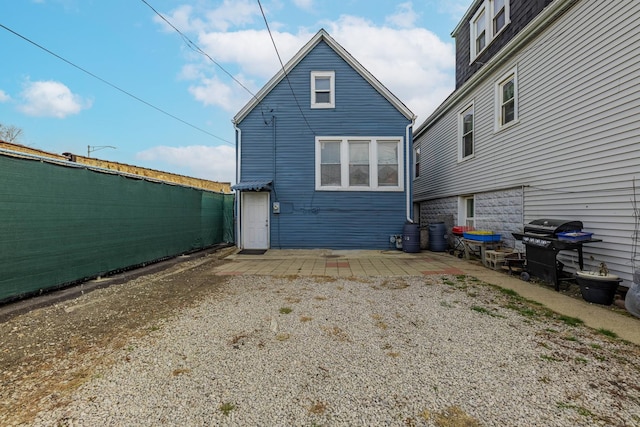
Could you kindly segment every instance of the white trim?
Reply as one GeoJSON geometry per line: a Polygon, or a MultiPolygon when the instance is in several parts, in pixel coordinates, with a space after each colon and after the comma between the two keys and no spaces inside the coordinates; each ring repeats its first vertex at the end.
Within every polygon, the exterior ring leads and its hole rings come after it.
{"type": "Polygon", "coordinates": [[[500,78],[495,81],[494,90],[494,131],[497,132],[512,126],[519,122],[519,106],[517,66],[515,66],[500,76],[500,78]],[[514,86],[514,119],[507,123],[502,124],[502,106],[503,102],[502,95],[502,88],[504,84],[513,79],[514,86]]]}
{"type": "Polygon", "coordinates": [[[476,210],[475,195],[468,195],[464,196],[458,196],[458,222],[460,225],[469,226],[469,225],[475,228],[475,217],[476,219],[475,212],[476,210]],[[472,218],[467,217],[467,200],[473,200],[474,214],[472,218]],[[469,219],[473,224],[468,224],[469,219]]]}
{"type": "Polygon", "coordinates": [[[404,138],[400,137],[370,137],[356,136],[352,137],[344,136],[319,136],[315,138],[315,191],[371,191],[382,192],[403,191],[405,178],[404,173],[404,167],[403,154],[406,150],[403,143],[404,138]],[[365,142],[369,143],[369,186],[349,186],[349,142],[365,142]],[[378,186],[378,166],[377,162],[378,154],[378,143],[393,142],[397,144],[398,178],[398,186],[378,186]],[[340,148],[341,185],[337,186],[321,186],[321,142],[340,142],[340,148]]]}
{"type": "Polygon", "coordinates": [[[413,184],[410,178],[410,159],[409,159],[411,147],[413,146],[413,139],[411,133],[413,127],[415,123],[415,119],[412,119],[411,123],[406,126],[405,131],[405,160],[406,168],[405,172],[406,186],[405,194],[406,206],[406,218],[408,222],[413,222],[412,217],[412,212],[413,184]]]}
{"type": "Polygon", "coordinates": [[[241,122],[280,82],[317,44],[323,41],[330,47],[344,60],[366,80],[402,114],[409,120],[415,120],[416,117],[402,101],[394,95],[379,81],[341,46],[322,28],[290,61],[285,64],[284,69],[281,69],[234,117],[233,122],[237,124],[241,122]]]}
{"type": "MultiPolygon", "coordinates": [[[[236,137],[236,184],[241,182],[241,166],[242,133],[241,129],[237,127],[234,122],[234,128],[237,132],[236,137]]],[[[242,220],[240,215],[242,206],[241,201],[241,197],[237,195],[242,193],[236,192],[235,202],[236,208],[235,210],[236,214],[236,236],[235,240],[236,245],[241,245],[242,239],[242,233],[241,224],[242,220]]]]}
{"type": "Polygon", "coordinates": [[[476,128],[475,121],[476,115],[474,101],[470,101],[472,102],[465,104],[465,107],[460,110],[457,115],[458,128],[457,137],[457,158],[458,162],[463,162],[471,159],[475,157],[476,151],[476,128]],[[472,111],[472,154],[464,156],[464,143],[463,139],[464,135],[464,113],[471,109],[472,111]]]}
{"type": "Polygon", "coordinates": [[[419,163],[417,160],[420,156],[420,150],[421,148],[419,144],[414,146],[413,145],[413,149],[412,176],[413,180],[419,178],[420,174],[415,171],[419,171],[419,163]],[[415,168],[417,164],[418,168],[415,168]]]}
{"type": "Polygon", "coordinates": [[[310,77],[310,84],[311,94],[310,98],[311,102],[311,109],[326,109],[335,108],[335,71],[312,71],[310,77]],[[316,89],[316,77],[325,78],[329,78],[329,85],[330,83],[329,91],[330,99],[328,103],[320,103],[316,102],[316,95],[318,91],[316,89]]]}

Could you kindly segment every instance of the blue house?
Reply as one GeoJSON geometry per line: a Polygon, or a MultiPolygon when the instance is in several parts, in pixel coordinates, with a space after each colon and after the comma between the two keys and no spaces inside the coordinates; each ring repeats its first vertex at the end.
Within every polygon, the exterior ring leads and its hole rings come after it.
{"type": "Polygon", "coordinates": [[[404,224],[411,219],[412,156],[411,149],[414,114],[325,31],[321,29],[258,93],[235,117],[237,160],[236,209],[237,217],[236,244],[243,249],[291,248],[366,249],[384,249],[389,247],[390,236],[402,233],[404,224]]]}

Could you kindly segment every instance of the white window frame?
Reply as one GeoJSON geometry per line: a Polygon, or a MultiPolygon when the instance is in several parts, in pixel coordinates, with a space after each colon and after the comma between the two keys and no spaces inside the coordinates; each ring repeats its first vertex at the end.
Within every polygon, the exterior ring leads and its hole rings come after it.
{"type": "Polygon", "coordinates": [[[403,160],[404,146],[402,137],[366,137],[320,136],[315,138],[315,189],[318,191],[372,191],[383,192],[404,191],[404,165],[403,160]],[[349,186],[349,142],[369,142],[369,186],[349,186]],[[321,185],[321,142],[340,141],[341,186],[325,186],[321,185]],[[397,144],[398,178],[398,186],[382,186],[378,185],[378,143],[383,143],[385,142],[393,142],[397,144]]]}
{"type": "Polygon", "coordinates": [[[470,63],[473,63],[480,54],[485,51],[494,39],[507,28],[510,23],[510,0],[505,0],[504,10],[505,16],[505,21],[503,26],[496,32],[494,26],[495,11],[495,0],[485,0],[478,9],[469,22],[470,30],[470,63]],[[481,17],[484,21],[485,35],[485,42],[484,46],[481,50],[476,49],[476,40],[478,36],[476,24],[481,17]]]}
{"type": "Polygon", "coordinates": [[[460,196],[459,199],[458,212],[459,224],[461,225],[473,227],[475,228],[475,222],[476,216],[475,214],[476,210],[475,195],[471,195],[469,196],[460,196]],[[472,217],[468,217],[467,214],[468,202],[473,201],[473,208],[474,212],[472,217]]]}
{"type": "Polygon", "coordinates": [[[458,162],[466,161],[475,157],[476,149],[476,144],[475,107],[474,102],[469,102],[458,114],[458,136],[457,140],[458,150],[458,162]],[[464,156],[464,114],[471,109],[473,117],[472,126],[472,152],[470,155],[464,156]]]}
{"type": "Polygon", "coordinates": [[[419,146],[414,146],[413,151],[413,178],[416,179],[420,177],[420,146],[418,145],[419,146]]]}
{"type": "Polygon", "coordinates": [[[495,98],[494,102],[495,108],[495,120],[494,129],[497,131],[507,128],[516,124],[519,120],[519,100],[518,79],[517,66],[512,68],[502,75],[495,81],[495,98]],[[503,112],[502,107],[504,103],[503,94],[503,88],[505,84],[513,79],[514,89],[514,119],[506,123],[503,123],[503,112]]]}
{"type": "Polygon", "coordinates": [[[311,109],[322,109],[335,108],[335,71],[311,71],[311,82],[310,86],[311,90],[311,109]],[[330,100],[328,103],[316,102],[316,78],[329,78],[330,87],[329,91],[330,95],[330,100]]]}

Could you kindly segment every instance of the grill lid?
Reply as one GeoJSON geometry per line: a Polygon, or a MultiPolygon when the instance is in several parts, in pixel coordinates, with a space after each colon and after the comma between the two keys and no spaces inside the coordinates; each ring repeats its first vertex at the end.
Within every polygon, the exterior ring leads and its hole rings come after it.
{"type": "Polygon", "coordinates": [[[560,232],[581,231],[583,227],[583,223],[580,221],[571,221],[556,219],[543,218],[532,221],[524,226],[524,233],[531,233],[541,235],[553,236],[560,232]]]}

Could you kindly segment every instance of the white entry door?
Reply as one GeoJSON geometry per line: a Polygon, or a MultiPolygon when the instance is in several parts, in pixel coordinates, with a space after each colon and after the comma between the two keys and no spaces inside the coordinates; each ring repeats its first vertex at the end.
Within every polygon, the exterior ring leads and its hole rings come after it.
{"type": "Polygon", "coordinates": [[[243,248],[248,249],[269,249],[269,192],[242,192],[242,224],[241,222],[243,241],[243,248]]]}

